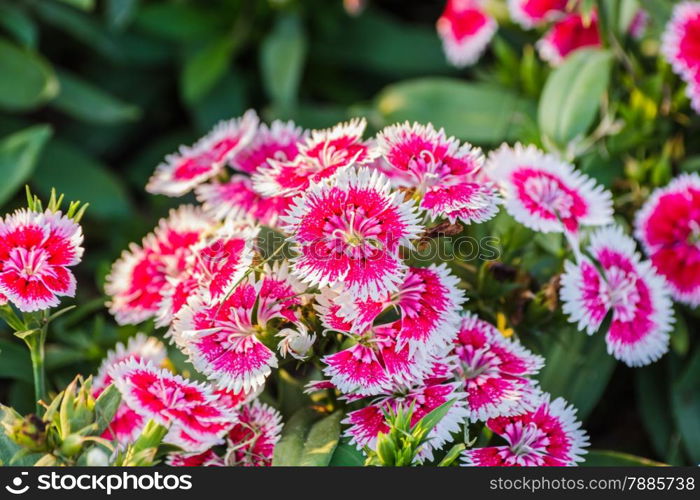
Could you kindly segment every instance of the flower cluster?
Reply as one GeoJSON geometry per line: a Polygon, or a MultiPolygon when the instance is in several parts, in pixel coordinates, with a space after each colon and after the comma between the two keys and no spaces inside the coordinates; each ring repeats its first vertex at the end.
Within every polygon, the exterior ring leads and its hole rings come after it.
{"type": "MultiPolygon", "coordinates": [[[[508,11],[512,20],[526,30],[543,30],[543,35],[536,44],[540,58],[554,66],[561,64],[568,55],[578,49],[600,47],[601,43],[597,12],[595,8],[587,12],[582,11],[584,2],[573,2],[569,0],[508,0],[508,11]]],[[[462,67],[476,63],[497,31],[498,27],[496,20],[487,10],[487,3],[483,0],[448,0],[445,9],[437,23],[437,30],[442,42],[447,59],[455,66],[462,67]]],[[[644,10],[639,9],[630,21],[627,30],[631,37],[639,38],[646,31],[647,15],[644,10]]]]}
{"type": "MultiPolygon", "coordinates": [[[[456,274],[444,263],[415,265],[410,251],[435,223],[478,224],[495,217],[501,205],[517,220],[536,231],[562,232],[576,246],[585,227],[610,224],[612,212],[610,194],[567,163],[527,146],[503,147],[487,156],[430,125],[405,123],[387,127],[371,140],[364,139],[365,121],[356,119],[327,130],[305,131],[290,123],[261,124],[252,110],[242,117],[217,126],[211,134],[159,166],[148,188],[168,195],[194,190],[202,206],[184,205],[172,211],[140,245],[133,244],[114,265],[107,282],[111,311],[121,325],[154,320],[206,381],[197,383],[169,372],[163,344],[140,336],[111,354],[100,369],[96,392],[112,381],[124,395],[122,405],[106,435],[128,444],[149,419],[169,428],[165,441],[183,449],[168,458],[170,465],[269,465],[281,426],[279,414],[256,399],[281,363],[317,360],[326,379],[309,384],[308,392],[333,391],[347,404],[360,408],[347,412],[345,435],[361,449],[373,449],[388,425],[387,415],[399,408],[411,408],[414,423],[443,405],[451,404],[444,418],[432,429],[415,460],[430,461],[463,426],[482,421],[511,443],[497,450],[503,464],[575,465],[581,458],[586,438],[573,417],[573,410],[561,400],[550,401],[535,379],[545,360],[474,314],[462,311],[467,299],[456,274]],[[263,229],[282,236],[272,250],[263,245],[263,229]],[[197,157],[197,175],[183,166],[188,155],[197,157]],[[520,428],[513,436],[500,428],[520,428]]],[[[483,460],[470,450],[464,454],[465,465],[483,460]]]]}

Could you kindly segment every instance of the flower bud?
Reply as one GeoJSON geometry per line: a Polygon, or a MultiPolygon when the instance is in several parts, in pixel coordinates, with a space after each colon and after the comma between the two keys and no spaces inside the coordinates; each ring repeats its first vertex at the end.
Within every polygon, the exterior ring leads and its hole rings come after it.
{"type": "Polygon", "coordinates": [[[307,360],[309,352],[312,348],[316,338],[315,334],[310,335],[305,325],[300,324],[296,325],[298,329],[286,328],[275,335],[283,340],[277,345],[281,355],[285,358],[288,354],[300,361],[307,360]]]}

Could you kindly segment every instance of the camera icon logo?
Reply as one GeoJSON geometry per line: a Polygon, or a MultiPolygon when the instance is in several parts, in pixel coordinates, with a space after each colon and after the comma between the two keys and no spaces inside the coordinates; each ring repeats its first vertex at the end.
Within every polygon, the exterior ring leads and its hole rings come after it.
{"type": "Polygon", "coordinates": [[[28,472],[21,472],[21,475],[16,477],[12,479],[12,485],[6,485],[5,487],[7,491],[11,493],[16,495],[20,495],[26,493],[29,489],[29,485],[23,485],[23,476],[28,476],[28,472]]]}

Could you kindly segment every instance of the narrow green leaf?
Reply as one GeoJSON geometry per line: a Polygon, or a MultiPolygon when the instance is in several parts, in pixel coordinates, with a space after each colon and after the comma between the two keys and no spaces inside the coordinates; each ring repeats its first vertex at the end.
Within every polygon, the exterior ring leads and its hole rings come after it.
{"type": "Polygon", "coordinates": [[[105,14],[107,22],[112,28],[119,29],[125,28],[132,20],[138,8],[140,0],[106,0],[105,14]]]}
{"type": "Polygon", "coordinates": [[[299,86],[303,72],[307,49],[307,42],[298,15],[288,15],[279,18],[274,28],[261,45],[260,60],[263,82],[268,96],[276,106],[282,109],[290,109],[296,102],[299,86]]]}
{"type": "Polygon", "coordinates": [[[98,433],[101,434],[109,425],[112,421],[119,407],[121,400],[121,395],[117,387],[111,384],[99,396],[95,403],[95,408],[96,422],[98,429],[98,433]]]}
{"type": "Polygon", "coordinates": [[[107,124],[113,124],[139,119],[140,111],[138,107],[125,103],[105,92],[98,87],[66,71],[59,71],[58,74],[61,90],[59,94],[49,105],[79,120],[92,123],[107,124]]]}
{"type": "Polygon", "coordinates": [[[0,6],[0,25],[9,33],[21,44],[28,48],[35,48],[38,41],[38,28],[35,22],[26,14],[24,10],[17,6],[11,4],[3,3],[0,6]]]}
{"type": "Polygon", "coordinates": [[[18,192],[22,186],[32,175],[41,152],[52,133],[52,129],[47,125],[37,125],[15,133],[0,140],[0,177],[2,181],[0,185],[0,206],[18,192]]]}
{"type": "Polygon", "coordinates": [[[613,451],[590,450],[585,457],[585,461],[582,466],[591,467],[654,467],[667,466],[667,464],[636,456],[629,454],[613,451]]]}
{"type": "Polygon", "coordinates": [[[635,370],[635,380],[636,398],[641,419],[647,432],[648,437],[656,452],[657,456],[662,457],[668,452],[674,431],[674,425],[670,405],[670,396],[664,368],[662,364],[657,363],[635,370]]]}
{"type": "Polygon", "coordinates": [[[220,32],[226,26],[226,18],[216,13],[205,9],[193,2],[186,3],[182,2],[160,2],[156,3],[147,3],[136,12],[135,24],[140,30],[160,38],[179,42],[204,39],[207,37],[211,37],[212,33],[220,32]]]}
{"type": "Polygon", "coordinates": [[[690,347],[690,334],[686,320],[678,308],[676,308],[675,315],[676,320],[673,331],[671,333],[671,346],[674,351],[677,354],[682,357],[686,355],[690,347]]]}
{"type": "Polygon", "coordinates": [[[27,48],[19,48],[0,38],[0,75],[5,75],[0,81],[0,108],[11,110],[25,110],[34,108],[54,97],[57,93],[59,88],[58,82],[53,71],[48,62],[43,59],[40,55],[27,48]]]}
{"type": "Polygon", "coordinates": [[[404,81],[385,88],[376,99],[377,127],[404,121],[432,122],[444,127],[447,133],[474,143],[493,144],[516,138],[521,127],[529,120],[528,116],[532,113],[533,104],[508,90],[489,85],[472,83],[454,79],[432,77],[404,81]]]}
{"type": "Polygon", "coordinates": [[[312,426],[308,434],[300,460],[299,465],[307,467],[323,467],[328,466],[339,443],[341,427],[340,426],[340,421],[342,417],[342,412],[338,411],[324,418],[312,426]]]}
{"type": "Polygon", "coordinates": [[[695,352],[682,374],[673,384],[671,390],[671,397],[675,420],[680,431],[686,452],[694,463],[700,463],[700,347],[695,352]]]}
{"type": "Polygon", "coordinates": [[[429,413],[418,422],[413,428],[418,430],[424,433],[426,437],[445,417],[456,401],[453,399],[443,404],[429,413]]]}
{"type": "Polygon", "coordinates": [[[194,103],[202,99],[217,83],[227,71],[235,44],[232,37],[227,35],[211,42],[186,59],[181,76],[181,84],[183,99],[188,103],[194,103]]]}
{"type": "Polygon", "coordinates": [[[573,140],[582,136],[589,130],[598,112],[600,101],[608,86],[612,67],[613,57],[608,51],[595,49],[582,49],[569,56],[564,63],[549,76],[540,99],[538,121],[542,134],[561,147],[565,147],[573,140]]]}

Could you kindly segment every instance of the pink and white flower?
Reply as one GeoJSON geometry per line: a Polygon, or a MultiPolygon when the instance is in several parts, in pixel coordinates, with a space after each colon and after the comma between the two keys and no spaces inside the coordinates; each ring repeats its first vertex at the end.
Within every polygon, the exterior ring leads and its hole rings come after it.
{"type": "Polygon", "coordinates": [[[700,305],[700,176],[696,173],[680,175],[667,186],[656,190],[638,213],[635,222],[635,235],[642,244],[658,273],[665,278],[675,299],[694,307],[700,305]]]}
{"type": "Polygon", "coordinates": [[[421,419],[434,410],[451,400],[455,401],[444,417],[428,436],[428,440],[422,447],[419,453],[419,460],[425,460],[432,461],[434,451],[441,449],[451,439],[451,435],[460,430],[462,424],[466,422],[467,414],[464,404],[464,396],[457,383],[437,383],[401,389],[397,388],[397,392],[377,398],[364,408],[350,412],[342,423],[350,426],[345,433],[351,443],[361,450],[365,448],[376,449],[377,440],[379,433],[388,433],[390,429],[387,424],[385,414],[402,407],[406,410],[413,405],[413,412],[410,425],[415,425],[421,419]]]}
{"type": "Polygon", "coordinates": [[[253,259],[255,242],[259,229],[246,223],[229,219],[213,233],[201,237],[199,242],[191,247],[185,266],[180,275],[169,279],[170,286],[163,293],[163,299],[160,305],[157,326],[168,326],[192,294],[200,294],[205,300],[216,301],[230,293],[235,285],[242,279],[249,270],[253,259]]]}
{"type": "Polygon", "coordinates": [[[459,141],[453,137],[448,138],[443,130],[435,130],[432,125],[411,124],[407,123],[389,126],[379,133],[377,139],[378,146],[388,166],[383,169],[395,186],[412,191],[420,200],[420,208],[426,211],[431,218],[446,217],[453,223],[458,219],[466,223],[487,221],[497,213],[499,201],[495,189],[484,177],[481,170],[484,160],[480,150],[468,144],[460,145],[459,141]]]}
{"type": "Polygon", "coordinates": [[[300,143],[307,139],[308,133],[296,125],[292,121],[286,122],[275,120],[271,125],[261,124],[258,128],[251,142],[232,157],[230,162],[231,168],[253,175],[263,168],[267,167],[270,160],[281,162],[291,161],[298,155],[300,143]]]}
{"type": "Polygon", "coordinates": [[[224,466],[223,458],[218,456],[213,450],[208,450],[202,453],[170,453],[166,460],[167,465],[173,467],[220,467],[224,466]]]}
{"type": "Polygon", "coordinates": [[[487,163],[487,173],[501,188],[504,196],[506,209],[518,222],[536,231],[545,232],[565,232],[573,235],[577,234],[581,226],[593,226],[604,225],[612,222],[612,198],[610,193],[592,179],[574,169],[573,165],[559,160],[553,156],[542,152],[535,147],[517,144],[513,147],[505,145],[490,154],[487,163]]]}
{"type": "Polygon", "coordinates": [[[141,246],[132,244],[114,264],[106,282],[105,289],[111,300],[108,305],[118,324],[136,324],[153,317],[157,314],[166,295],[172,288],[171,279],[178,278],[185,269],[194,244],[198,242],[204,233],[211,229],[213,222],[200,209],[189,206],[183,206],[171,211],[168,218],[161,220],[155,231],[144,238],[141,246]]]}
{"type": "Polygon", "coordinates": [[[474,64],[482,55],[498,28],[496,21],[483,9],[481,0],[448,0],[444,11],[437,22],[437,30],[442,42],[444,51],[449,62],[455,66],[462,67],[474,64]]]}
{"type": "Polygon", "coordinates": [[[147,191],[154,194],[162,194],[173,197],[182,196],[198,185],[217,175],[225,165],[231,159],[252,140],[258,127],[259,120],[255,111],[249,110],[242,117],[219,123],[205,136],[199,140],[191,147],[182,146],[178,152],[167,156],[164,162],[160,164],[146,186],[147,191]]]}
{"type": "Polygon", "coordinates": [[[370,143],[363,141],[362,137],[366,127],[366,121],[362,119],[354,119],[348,122],[339,124],[328,130],[313,130],[310,137],[299,147],[299,155],[289,161],[280,161],[270,160],[268,167],[261,167],[253,177],[255,190],[266,196],[288,196],[303,193],[309,186],[327,179],[332,176],[339,170],[352,165],[362,166],[371,164],[376,157],[377,153],[370,143]]]}
{"type": "Polygon", "coordinates": [[[550,396],[546,395],[535,410],[516,416],[495,418],[487,421],[487,427],[506,440],[507,445],[466,450],[463,454],[465,466],[574,466],[583,461],[583,456],[589,443],[586,432],[581,428],[581,423],[576,420],[576,410],[563,399],[558,398],[550,402],[550,396]]]}
{"type": "Polygon", "coordinates": [[[229,218],[239,219],[245,217],[251,217],[264,225],[276,227],[280,216],[285,213],[292,203],[292,197],[279,196],[265,197],[256,192],[253,187],[253,182],[250,177],[236,173],[228,181],[224,182],[215,181],[201,185],[196,188],[197,199],[203,204],[204,211],[212,217],[218,220],[229,218]]]}
{"type": "Polygon", "coordinates": [[[0,293],[4,299],[12,302],[20,311],[31,312],[48,309],[59,305],[61,296],[74,297],[76,290],[76,280],[69,268],[78,264],[81,260],[84,250],[82,246],[83,234],[79,224],[58,212],[46,211],[42,213],[21,209],[0,219],[0,293]]]}
{"type": "Polygon", "coordinates": [[[392,298],[392,304],[401,311],[400,329],[398,336],[399,345],[407,342],[411,350],[422,349],[428,352],[435,352],[452,343],[460,320],[459,313],[466,298],[459,288],[459,279],[450,273],[445,263],[438,266],[434,264],[427,268],[410,267],[399,290],[392,298]]]}
{"type": "Polygon", "coordinates": [[[508,6],[511,18],[525,29],[530,29],[541,26],[559,18],[565,14],[569,0],[508,0],[508,6]]]}
{"type": "Polygon", "coordinates": [[[114,349],[108,352],[106,357],[103,360],[93,381],[92,388],[97,396],[108,386],[113,382],[109,372],[113,367],[125,361],[130,360],[150,362],[159,367],[165,360],[167,356],[167,351],[165,346],[161,341],[154,337],[149,337],[142,333],[137,333],[136,335],[128,339],[127,343],[117,343],[114,349]]]}
{"type": "Polygon", "coordinates": [[[685,1],[677,4],[674,8],[671,20],[668,23],[662,38],[662,46],[661,50],[667,60],[672,66],[675,72],[680,75],[687,81],[692,80],[700,69],[700,2],[692,1],[685,1]]]}
{"type": "Polygon", "coordinates": [[[601,42],[596,11],[591,14],[589,21],[585,19],[583,15],[578,13],[570,13],[555,23],[549,31],[537,42],[536,47],[541,58],[554,66],[560,65],[568,55],[579,49],[586,48],[601,47],[601,42]]]}
{"type": "Polygon", "coordinates": [[[264,282],[249,280],[240,284],[223,300],[215,302],[207,302],[200,296],[193,296],[179,314],[173,325],[173,338],[197,370],[213,380],[219,387],[237,392],[243,391],[248,392],[256,390],[264,384],[272,369],[278,366],[276,354],[256,338],[261,328],[252,318],[264,282]]]}
{"type": "Polygon", "coordinates": [[[561,279],[561,296],[563,303],[563,310],[569,317],[569,321],[578,323],[580,329],[585,329],[590,335],[598,330],[606,316],[611,313],[613,318],[605,337],[609,354],[631,366],[643,366],[657,360],[667,352],[669,344],[669,334],[674,320],[672,305],[665,281],[656,274],[649,261],[641,262],[633,240],[624,234],[619,226],[601,228],[592,235],[588,253],[592,258],[582,257],[579,264],[566,263],[566,270],[561,279]]]}
{"type": "Polygon", "coordinates": [[[491,324],[470,313],[464,313],[452,353],[456,360],[454,371],[457,379],[463,381],[466,398],[466,408],[472,421],[484,421],[490,418],[517,415],[534,409],[540,395],[536,382],[529,378],[537,374],[544,365],[544,359],[531,353],[513,338],[507,339],[491,324]]]}
{"type": "Polygon", "coordinates": [[[435,355],[421,350],[412,351],[407,342],[398,342],[401,328],[400,321],[385,325],[374,326],[360,335],[350,335],[358,342],[353,346],[322,358],[325,365],[324,374],[329,377],[332,384],[345,394],[355,393],[367,396],[385,393],[398,385],[413,385],[419,383],[427,377],[435,361],[435,355]]]}
{"type": "Polygon", "coordinates": [[[297,197],[287,215],[282,218],[286,230],[300,255],[293,259],[293,273],[308,285],[323,287],[342,283],[348,292],[362,300],[367,299],[380,300],[386,293],[397,291],[406,269],[399,255],[400,246],[409,244],[420,232],[413,202],[401,200],[400,193],[392,193],[388,179],[378,171],[362,168],[342,170],[330,183],[313,184],[303,196],[297,197]]]}
{"type": "Polygon", "coordinates": [[[226,433],[236,421],[236,415],[234,411],[222,405],[216,397],[211,386],[187,380],[166,370],[157,368],[149,361],[137,361],[132,359],[123,362],[111,368],[109,374],[122,395],[122,400],[139,415],[171,428],[171,433],[181,430],[199,440],[218,438],[226,433]]]}
{"type": "Polygon", "coordinates": [[[241,466],[254,467],[271,466],[275,448],[282,432],[282,417],[279,412],[267,405],[256,401],[239,409],[238,421],[229,432],[227,436],[228,446],[224,460],[227,466],[241,466]]]}

